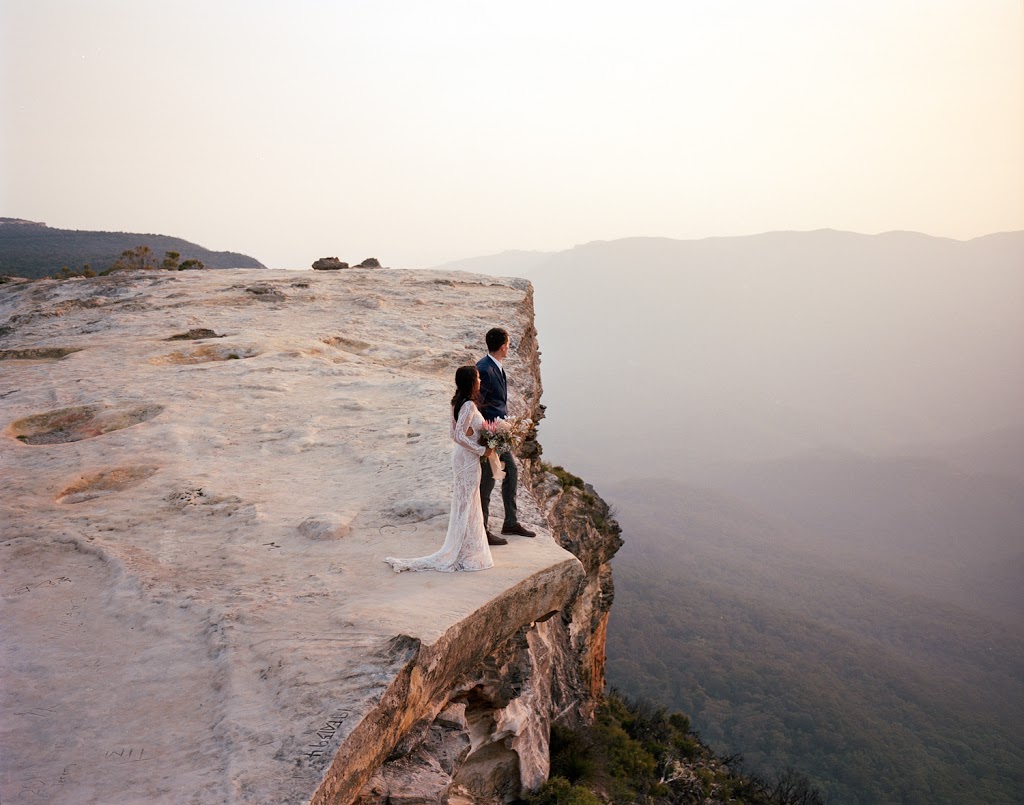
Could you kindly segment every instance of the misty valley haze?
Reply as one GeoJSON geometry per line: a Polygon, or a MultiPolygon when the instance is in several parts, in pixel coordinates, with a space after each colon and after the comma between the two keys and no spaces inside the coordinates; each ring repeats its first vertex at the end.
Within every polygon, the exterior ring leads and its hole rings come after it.
{"type": "Polygon", "coordinates": [[[577,470],[618,508],[627,543],[615,562],[619,589],[609,637],[611,682],[691,712],[695,724],[719,745],[775,767],[790,763],[809,774],[835,802],[1005,801],[1024,784],[1024,628],[1024,232],[998,234],[963,242],[901,232],[872,236],[826,231],[690,241],[644,238],[592,243],[559,253],[510,253],[448,265],[534,281],[548,417],[544,424],[545,459],[577,470]]]}
{"type": "Polygon", "coordinates": [[[709,462],[769,459],[820,448],[905,452],[908,445],[935,445],[1024,425],[1024,269],[1024,232],[960,242],[903,232],[878,236],[822,231],[686,241],[646,238],[594,243],[550,255],[511,255],[448,265],[526,276],[536,284],[538,317],[545,334],[546,385],[552,407],[548,449],[602,480],[634,474],[637,460],[658,471],[703,473],[709,462]],[[615,450],[619,468],[594,460],[587,439],[638,392],[654,414],[630,421],[631,439],[603,433],[603,455],[615,450]],[[593,399],[593,384],[601,384],[601,400],[593,399]]]}

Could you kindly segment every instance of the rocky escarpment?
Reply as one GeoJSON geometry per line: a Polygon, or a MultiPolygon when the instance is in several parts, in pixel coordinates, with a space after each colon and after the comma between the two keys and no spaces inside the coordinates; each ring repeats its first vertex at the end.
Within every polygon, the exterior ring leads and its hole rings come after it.
{"type": "MultiPolygon", "coordinates": [[[[605,686],[605,639],[613,592],[610,560],[621,545],[620,530],[607,505],[593,489],[560,468],[553,469],[541,462],[542,446],[533,437],[521,451],[521,477],[532,492],[554,540],[578,558],[584,571],[560,605],[536,621],[510,620],[522,624],[477,665],[462,664],[470,670],[444,693],[433,717],[420,721],[401,738],[388,761],[377,771],[356,800],[361,803],[501,802],[516,799],[548,779],[550,726],[574,727],[591,721],[605,686]]],[[[537,332],[533,324],[532,291],[525,301],[527,315],[519,331],[511,334],[518,358],[532,381],[523,385],[520,409],[538,423],[544,415],[537,332]]],[[[493,615],[498,622],[508,616],[498,608],[493,615]]]]}
{"type": "Polygon", "coordinates": [[[525,282],[453,273],[352,269],[342,272],[125,273],[105,278],[6,283],[0,289],[0,467],[6,486],[0,505],[0,614],[5,624],[0,653],[0,797],[5,802],[190,802],[504,801],[520,796],[546,778],[548,727],[587,720],[603,682],[603,628],[612,595],[607,563],[617,544],[616,530],[599,499],[541,465],[539,444],[527,445],[520,488],[520,516],[540,534],[495,549],[495,568],[475,574],[393,574],[381,557],[430,553],[444,538],[450,489],[447,419],[453,369],[480,356],[484,331],[498,323],[511,331],[515,348],[508,362],[514,413],[543,414],[531,288],[525,282]]]}

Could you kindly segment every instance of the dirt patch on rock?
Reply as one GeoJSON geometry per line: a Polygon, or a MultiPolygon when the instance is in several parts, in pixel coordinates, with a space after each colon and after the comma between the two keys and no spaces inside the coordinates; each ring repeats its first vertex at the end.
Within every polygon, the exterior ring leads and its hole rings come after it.
{"type": "Polygon", "coordinates": [[[252,286],[246,287],[245,291],[260,301],[269,302],[274,302],[283,301],[288,297],[279,286],[271,284],[260,283],[252,286]]]}
{"type": "Polygon", "coordinates": [[[322,343],[336,348],[342,351],[358,355],[364,355],[373,348],[372,344],[357,339],[340,336],[328,336],[320,339],[322,343]]]}
{"type": "Polygon", "coordinates": [[[0,350],[0,361],[7,360],[59,360],[71,354],[82,350],[84,348],[62,347],[40,347],[35,348],[4,350],[0,350]]]}
{"type": "Polygon", "coordinates": [[[155,466],[123,466],[92,473],[81,478],[67,487],[55,498],[55,502],[63,504],[75,504],[123,491],[139,484],[156,473],[159,468],[155,466]]]}
{"type": "Polygon", "coordinates": [[[146,405],[105,407],[98,405],[69,407],[30,416],[13,422],[8,429],[9,433],[21,442],[31,445],[47,445],[67,443],[91,438],[135,425],[153,418],[163,411],[163,405],[146,405]]]}
{"type": "Polygon", "coordinates": [[[260,353],[256,349],[246,347],[210,344],[198,347],[192,350],[172,352],[166,355],[151,358],[149,362],[158,365],[184,365],[252,358],[260,353]]]}
{"type": "Polygon", "coordinates": [[[184,333],[176,334],[166,339],[167,341],[190,340],[199,340],[211,338],[222,338],[227,336],[217,334],[213,330],[205,328],[193,328],[184,333]]]}

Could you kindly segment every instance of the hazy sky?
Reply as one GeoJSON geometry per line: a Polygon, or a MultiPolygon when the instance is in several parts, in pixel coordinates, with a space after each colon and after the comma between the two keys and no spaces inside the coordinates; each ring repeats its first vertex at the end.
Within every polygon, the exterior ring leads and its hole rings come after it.
{"type": "Polygon", "coordinates": [[[510,249],[557,250],[592,240],[644,235],[684,238],[828,227],[866,232],[906,229],[959,238],[1024,227],[1024,2],[1020,0],[669,0],[662,2],[409,2],[325,0],[0,0],[0,215],[42,220],[55,227],[171,233],[216,249],[242,250],[275,267],[304,267],[321,255],[356,261],[372,254],[393,267],[419,266],[510,249]]]}

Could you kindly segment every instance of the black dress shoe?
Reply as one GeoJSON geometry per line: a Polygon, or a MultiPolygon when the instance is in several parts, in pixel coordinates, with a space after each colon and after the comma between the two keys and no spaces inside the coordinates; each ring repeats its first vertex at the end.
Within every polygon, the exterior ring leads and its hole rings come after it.
{"type": "Polygon", "coordinates": [[[526,537],[535,537],[536,533],[527,529],[518,523],[510,527],[503,527],[501,533],[504,535],[516,535],[526,537]]]}
{"type": "Polygon", "coordinates": [[[501,537],[495,535],[488,531],[486,531],[487,541],[489,545],[506,545],[508,542],[508,540],[501,537]]]}

